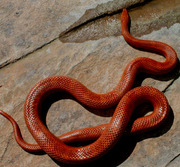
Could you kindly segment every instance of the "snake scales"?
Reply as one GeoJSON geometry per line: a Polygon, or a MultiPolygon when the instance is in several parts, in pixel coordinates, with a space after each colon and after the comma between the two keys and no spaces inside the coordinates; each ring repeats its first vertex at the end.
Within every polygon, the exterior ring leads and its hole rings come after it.
{"type": "Polygon", "coordinates": [[[28,128],[34,138],[38,144],[30,144],[25,142],[22,137],[18,126],[14,119],[4,111],[0,110],[0,114],[4,116],[12,123],[16,141],[25,150],[31,152],[37,152],[43,150],[53,158],[64,163],[70,163],[72,164],[89,162],[102,156],[112,148],[123,134],[134,109],[138,105],[146,101],[152,103],[154,110],[152,114],[136,119],[133,124],[131,129],[131,133],[143,132],[158,127],[168,115],[169,106],[167,100],[163,94],[155,88],[149,87],[138,87],[130,90],[134,81],[136,74],[140,72],[143,72],[156,75],[164,74],[169,72],[176,66],[177,60],[176,53],[173,48],[166,44],[161,42],[136,39],[128,32],[129,17],[126,9],[124,9],[121,16],[121,24],[122,34],[127,42],[134,47],[138,49],[143,49],[152,52],[156,52],[163,55],[166,59],[164,62],[158,62],[152,59],[143,57],[134,59],[126,67],[119,83],[113,90],[105,94],[97,94],[91,91],[79,82],[77,80],[64,76],[53,76],[42,80],[33,87],[29,93],[26,100],[24,110],[25,120],[28,128]],[[99,109],[105,109],[118,104],[111,120],[108,124],[102,125],[95,127],[75,130],[67,133],[59,137],[54,136],[41,121],[39,107],[43,98],[56,91],[64,91],[69,93],[83,104],[89,107],[99,109]],[[82,147],[73,147],[65,144],[69,142],[80,141],[82,140],[95,140],[93,143],[82,147]]]}

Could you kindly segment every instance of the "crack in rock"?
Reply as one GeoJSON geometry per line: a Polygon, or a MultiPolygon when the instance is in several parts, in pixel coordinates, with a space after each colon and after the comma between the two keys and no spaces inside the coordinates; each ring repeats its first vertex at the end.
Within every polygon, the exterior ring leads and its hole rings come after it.
{"type": "Polygon", "coordinates": [[[2,37],[0,46],[1,50],[0,55],[0,68],[5,67],[6,65],[18,60],[24,57],[37,50],[54,39],[58,37],[61,32],[66,31],[69,27],[73,27],[88,21],[89,19],[93,19],[105,13],[110,13],[117,9],[121,6],[127,7],[134,4],[140,3],[146,0],[103,0],[99,2],[95,0],[90,1],[86,0],[81,0],[69,2],[70,1],[54,1],[52,2],[48,1],[44,2],[28,1],[24,1],[22,0],[14,2],[3,0],[5,1],[0,2],[1,14],[1,21],[0,25],[1,37],[2,37]]]}
{"type": "Polygon", "coordinates": [[[44,44],[32,51],[26,54],[21,56],[21,57],[14,59],[9,59],[4,62],[0,64],[0,69],[5,67],[11,64],[15,63],[20,60],[26,57],[31,54],[36,53],[34,52],[38,51],[44,47],[50,44],[59,38],[55,38],[50,41],[44,44]]]}
{"type": "Polygon", "coordinates": [[[14,132],[12,131],[9,136],[7,142],[6,146],[0,158],[1,158],[1,162],[2,161],[6,153],[11,140],[11,136],[12,136],[14,132]]]}
{"type": "MultiPolygon", "coordinates": [[[[129,12],[132,22],[131,29],[131,33],[136,36],[141,36],[145,34],[151,33],[153,30],[157,30],[163,27],[170,27],[175,23],[180,22],[180,5],[175,1],[171,1],[165,0],[166,2],[159,0],[154,1],[150,1],[142,3],[142,2],[135,5],[131,4],[128,8],[129,12]]],[[[83,42],[89,40],[95,40],[106,37],[111,36],[117,36],[121,35],[120,24],[120,17],[121,9],[125,8],[127,4],[120,4],[122,5],[117,5],[117,9],[115,9],[111,12],[102,13],[102,15],[98,15],[98,17],[92,17],[91,19],[87,19],[87,17],[91,17],[91,12],[87,12],[75,23],[71,26],[65,31],[61,33],[59,37],[62,42],[78,42],[76,43],[83,42]],[[85,20],[86,17],[86,22],[85,20]]]]}
{"type": "Polygon", "coordinates": [[[165,167],[170,167],[171,166],[172,167],[172,164],[174,166],[174,165],[178,165],[179,162],[177,162],[180,157],[180,153],[170,160],[168,163],[165,165],[165,167]],[[173,163],[176,163],[177,162],[177,164],[173,164],[173,163]],[[175,161],[176,161],[176,162],[175,161]]]}
{"type": "Polygon", "coordinates": [[[138,4],[140,6],[144,4],[144,3],[148,1],[149,0],[115,0],[104,3],[98,5],[94,8],[86,10],[86,11],[82,17],[68,28],[63,32],[59,35],[62,36],[67,33],[73,30],[74,29],[76,29],[81,26],[93,21],[97,19],[102,18],[106,16],[116,14],[114,13],[119,13],[123,8],[127,8],[132,7],[138,4]]]}

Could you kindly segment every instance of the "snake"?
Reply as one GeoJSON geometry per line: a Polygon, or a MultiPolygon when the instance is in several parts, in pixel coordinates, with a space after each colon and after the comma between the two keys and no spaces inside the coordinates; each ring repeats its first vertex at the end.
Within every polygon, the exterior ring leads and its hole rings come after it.
{"type": "Polygon", "coordinates": [[[138,73],[146,73],[154,75],[163,75],[173,70],[176,66],[178,59],[175,50],[170,46],[162,42],[148,40],[138,39],[132,36],[129,31],[129,17],[127,9],[123,9],[121,16],[121,31],[124,38],[128,44],[137,49],[157,53],[165,57],[165,61],[159,62],[150,58],[142,57],[136,58],[128,63],[123,73],[119,82],[115,88],[109,92],[102,94],[98,94],[92,91],[75,79],[65,76],[52,76],[39,81],[30,91],[26,99],[24,107],[24,117],[28,129],[38,144],[31,144],[24,141],[17,123],[11,116],[2,110],[0,110],[0,114],[7,118],[12,124],[16,141],[25,150],[33,153],[43,151],[47,153],[52,158],[63,163],[72,164],[79,164],[93,161],[101,157],[111,150],[120,138],[124,135],[133,111],[134,111],[137,106],[145,102],[151,103],[153,107],[153,112],[148,115],[145,115],[134,120],[129,133],[132,134],[140,133],[154,129],[160,126],[168,116],[170,107],[167,99],[162,92],[155,88],[148,86],[140,86],[132,89],[135,78],[138,73]],[[48,96],[55,92],[66,92],[72,95],[79,102],[88,107],[98,109],[104,109],[117,106],[109,123],[97,126],[74,130],[66,133],[58,137],[51,133],[41,119],[41,113],[42,115],[41,107],[43,100],[48,96]],[[87,140],[93,140],[93,142],[87,145],[79,147],[68,145],[69,142],[84,141],[87,140]]]}

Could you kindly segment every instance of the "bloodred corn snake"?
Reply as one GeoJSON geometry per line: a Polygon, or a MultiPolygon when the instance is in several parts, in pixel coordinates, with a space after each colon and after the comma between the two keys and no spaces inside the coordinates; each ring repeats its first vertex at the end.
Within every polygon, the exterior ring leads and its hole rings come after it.
{"type": "Polygon", "coordinates": [[[137,39],[130,35],[128,29],[129,19],[128,14],[126,9],[124,9],[121,16],[121,26],[122,34],[126,41],[132,46],[138,49],[143,49],[152,52],[156,52],[163,55],[166,59],[164,62],[159,62],[152,59],[143,57],[134,59],[126,67],[119,83],[112,91],[104,94],[97,94],[91,91],[79,82],[77,80],[64,76],[53,76],[40,81],[32,88],[27,97],[24,108],[25,120],[28,128],[38,145],[26,143],[21,136],[21,134],[18,126],[14,119],[2,110],[0,110],[0,114],[6,117],[12,123],[16,141],[25,150],[31,152],[37,152],[43,150],[53,158],[64,163],[70,163],[72,164],[89,162],[102,156],[110,150],[124,133],[132,112],[138,105],[146,101],[151,102],[153,106],[154,110],[152,114],[136,119],[134,122],[131,129],[131,133],[147,131],[157,127],[167,118],[169,107],[166,97],[161,92],[154,88],[150,87],[138,87],[131,90],[135,77],[139,72],[143,72],[155,75],[161,75],[169,72],[177,65],[177,58],[176,53],[173,48],[166,44],[161,42],[137,39]],[[103,109],[117,105],[117,106],[110,122],[106,124],[95,127],[75,130],[67,133],[59,137],[54,136],[41,121],[39,107],[45,97],[52,93],[52,92],[62,91],[70,93],[78,101],[84,105],[92,108],[103,109]],[[82,140],[95,140],[93,143],[82,147],[73,147],[65,144],[69,142],[80,141],[82,140]]]}

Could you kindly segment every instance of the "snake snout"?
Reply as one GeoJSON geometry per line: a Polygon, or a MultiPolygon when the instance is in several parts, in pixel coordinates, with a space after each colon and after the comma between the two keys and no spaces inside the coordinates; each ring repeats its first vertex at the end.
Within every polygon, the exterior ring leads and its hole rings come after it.
{"type": "Polygon", "coordinates": [[[128,14],[127,9],[123,9],[121,16],[121,22],[128,23],[129,22],[129,18],[128,14]]]}

